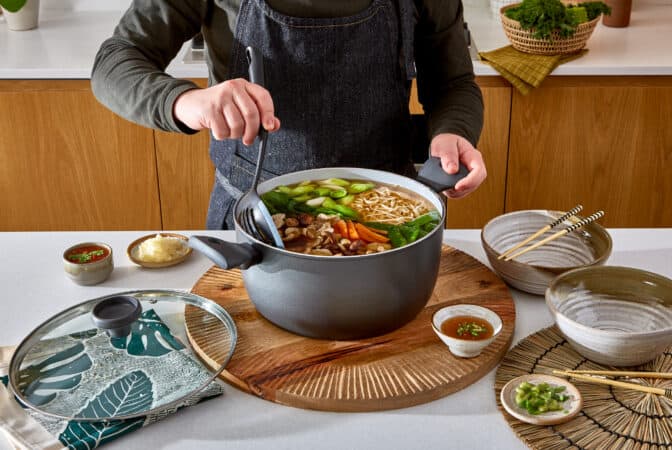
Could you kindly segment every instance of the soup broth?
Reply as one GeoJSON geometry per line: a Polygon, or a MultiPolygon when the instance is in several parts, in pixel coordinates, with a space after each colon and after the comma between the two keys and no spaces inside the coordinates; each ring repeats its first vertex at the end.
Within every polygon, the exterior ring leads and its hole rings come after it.
{"type": "Polygon", "coordinates": [[[287,250],[323,256],[343,256],[376,253],[407,245],[425,236],[441,222],[440,214],[427,199],[400,187],[372,182],[368,180],[331,179],[305,181],[296,184],[279,186],[261,197],[271,213],[287,250]]]}
{"type": "Polygon", "coordinates": [[[446,335],[454,338],[474,341],[487,339],[493,336],[494,330],[493,326],[486,320],[475,316],[457,316],[448,319],[441,324],[441,332],[446,335]]]}

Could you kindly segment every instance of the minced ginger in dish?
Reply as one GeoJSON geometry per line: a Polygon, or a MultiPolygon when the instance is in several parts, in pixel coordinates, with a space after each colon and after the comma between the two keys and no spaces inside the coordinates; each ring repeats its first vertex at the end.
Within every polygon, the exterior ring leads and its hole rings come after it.
{"type": "Polygon", "coordinates": [[[154,237],[143,241],[137,248],[137,252],[136,257],[140,260],[146,262],[153,262],[158,263],[171,261],[186,254],[189,248],[184,240],[176,237],[168,236],[158,234],[154,237]]]}

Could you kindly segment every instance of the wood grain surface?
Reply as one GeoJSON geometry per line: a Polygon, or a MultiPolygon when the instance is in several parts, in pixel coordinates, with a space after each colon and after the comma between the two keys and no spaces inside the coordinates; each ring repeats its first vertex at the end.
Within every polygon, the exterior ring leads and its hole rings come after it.
{"type": "MultiPolygon", "coordinates": [[[[224,307],[233,318],[238,329],[238,342],[232,359],[222,374],[223,379],[244,391],[273,402],[303,408],[334,411],[370,411],[402,408],[435,400],[465,387],[478,380],[496,366],[509,347],[515,326],[515,307],[508,288],[495,274],[474,258],[458,250],[444,245],[437,283],[428,304],[414,320],[396,331],[377,337],[354,341],[335,341],[311,339],[288,332],[272,324],[259,315],[248,297],[239,270],[223,270],[213,266],[193,287],[192,292],[210,299],[224,307]],[[469,359],[455,357],[433,332],[430,321],[433,313],[441,307],[460,303],[469,303],[487,307],[499,314],[503,322],[502,332],[478,357],[469,359]]],[[[209,365],[216,366],[226,355],[228,342],[221,340],[221,330],[204,320],[198,309],[188,307],[185,313],[187,334],[197,354],[209,365]]]]}
{"type": "Polygon", "coordinates": [[[512,102],[509,157],[506,196],[506,211],[541,208],[565,211],[578,203],[583,204],[586,214],[603,209],[606,214],[599,222],[606,227],[672,227],[672,128],[668,124],[672,122],[672,77],[550,77],[531,95],[524,96],[515,91],[512,102]]]}
{"type": "Polygon", "coordinates": [[[161,229],[157,174],[152,130],[133,124],[116,115],[99,103],[92,94],[89,81],[81,80],[0,80],[0,193],[0,231],[87,230],[116,230],[161,229]]]}

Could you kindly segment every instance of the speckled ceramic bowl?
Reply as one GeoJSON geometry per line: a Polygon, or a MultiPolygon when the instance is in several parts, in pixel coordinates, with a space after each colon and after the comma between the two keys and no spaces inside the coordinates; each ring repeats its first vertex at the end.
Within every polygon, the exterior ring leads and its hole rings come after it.
{"type": "Polygon", "coordinates": [[[658,357],[672,342],[672,280],[653,273],[633,268],[609,266],[602,266],[572,270],[555,279],[546,292],[546,302],[561,332],[574,349],[587,358],[598,363],[615,366],[628,366],[639,365],[658,357]]]}
{"type": "MultiPolygon", "coordinates": [[[[612,248],[612,240],[606,229],[597,223],[592,223],[528,252],[513,260],[498,259],[499,255],[525,239],[564,214],[563,212],[543,210],[522,210],[498,216],[487,223],[481,233],[481,242],[490,263],[495,272],[509,285],[520,290],[537,295],[543,295],[546,289],[555,277],[569,270],[577,268],[604,264],[610,255],[612,248]]],[[[540,240],[566,227],[575,222],[569,220],[536,239],[540,240]]]]}
{"type": "Polygon", "coordinates": [[[74,282],[81,285],[94,285],[103,282],[109,277],[112,272],[114,267],[112,249],[109,245],[99,242],[86,242],[74,245],[65,250],[63,254],[63,262],[66,275],[74,282]],[[103,253],[97,256],[90,252],[93,249],[101,249],[103,253]]]}

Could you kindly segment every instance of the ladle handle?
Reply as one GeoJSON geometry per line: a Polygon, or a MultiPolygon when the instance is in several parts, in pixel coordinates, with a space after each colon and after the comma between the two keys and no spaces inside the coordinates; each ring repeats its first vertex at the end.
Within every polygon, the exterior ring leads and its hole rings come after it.
{"type": "MultiPolygon", "coordinates": [[[[254,47],[248,46],[246,49],[246,55],[249,66],[248,67],[250,82],[257,84],[264,87],[264,74],[263,57],[260,51],[254,47]]],[[[252,183],[252,189],[256,190],[257,185],[261,174],[262,166],[266,151],[267,131],[260,125],[258,136],[260,141],[257,162],[252,183]]]]}

